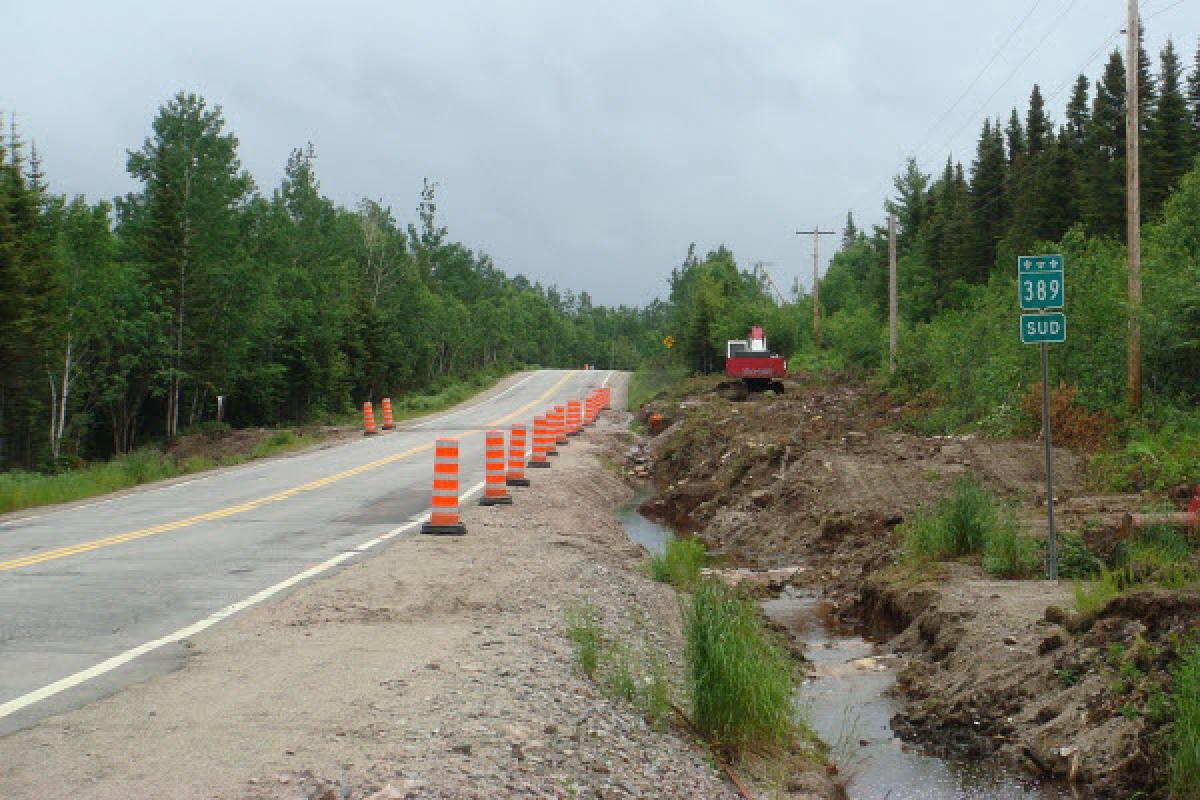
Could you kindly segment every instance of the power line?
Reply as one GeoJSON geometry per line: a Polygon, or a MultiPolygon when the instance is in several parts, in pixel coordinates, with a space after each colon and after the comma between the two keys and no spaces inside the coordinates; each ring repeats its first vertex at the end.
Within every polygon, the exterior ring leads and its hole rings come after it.
{"type": "Polygon", "coordinates": [[[1071,0],[1068,4],[1053,21],[1042,37],[1034,47],[1030,49],[1017,65],[989,96],[964,122],[938,149],[944,149],[951,144],[968,125],[974,123],[980,111],[985,109],[1005,86],[1009,83],[1046,41],[1071,10],[1078,4],[1078,0],[1071,0]]]}
{"type": "Polygon", "coordinates": [[[935,122],[912,150],[914,155],[922,149],[934,132],[950,115],[969,94],[986,72],[995,62],[1015,36],[1041,4],[1042,0],[1036,0],[1030,8],[999,46],[995,49],[992,55],[971,81],[965,90],[935,122]]]}

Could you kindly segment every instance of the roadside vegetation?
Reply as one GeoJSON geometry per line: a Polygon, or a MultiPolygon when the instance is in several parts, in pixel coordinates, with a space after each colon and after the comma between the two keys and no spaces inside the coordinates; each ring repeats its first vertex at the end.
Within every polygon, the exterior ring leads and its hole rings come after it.
{"type": "Polygon", "coordinates": [[[903,536],[902,554],[905,561],[916,565],[974,555],[982,555],[982,565],[988,573],[1005,578],[1025,578],[1034,576],[1041,569],[1042,559],[1038,542],[1022,533],[1014,509],[1002,501],[976,478],[964,475],[956,481],[948,495],[931,508],[918,511],[901,529],[903,536]]]}
{"type": "Polygon", "coordinates": [[[657,581],[671,584],[681,591],[688,592],[694,590],[701,579],[701,572],[706,562],[706,548],[698,538],[677,538],[668,541],[663,554],[653,554],[649,561],[650,576],[657,581]]]}

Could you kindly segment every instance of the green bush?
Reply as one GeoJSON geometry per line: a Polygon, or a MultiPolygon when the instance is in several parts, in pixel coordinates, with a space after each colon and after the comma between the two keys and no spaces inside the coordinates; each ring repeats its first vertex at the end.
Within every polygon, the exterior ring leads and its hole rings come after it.
{"type": "Polygon", "coordinates": [[[668,541],[663,553],[652,555],[650,562],[650,573],[652,578],[657,581],[671,584],[684,591],[691,591],[699,581],[706,556],[706,550],[702,542],[694,538],[679,538],[668,541]]]}
{"type": "Polygon", "coordinates": [[[1032,576],[1039,571],[1041,561],[1038,542],[1022,534],[1014,512],[989,489],[972,476],[964,476],[956,480],[949,495],[941,500],[931,509],[920,509],[902,528],[903,536],[902,555],[905,561],[919,564],[982,553],[984,569],[997,576],[1015,578],[1032,576]]]}
{"type": "Polygon", "coordinates": [[[1171,697],[1174,713],[1169,735],[1168,774],[1172,797],[1185,798],[1200,798],[1200,646],[1193,648],[1179,663],[1173,673],[1174,686],[1171,697]]]}
{"type": "Polygon", "coordinates": [[[750,750],[771,750],[787,745],[796,730],[791,696],[795,686],[789,657],[774,643],[763,627],[753,604],[723,584],[710,580],[699,583],[685,614],[686,658],[694,723],[700,732],[720,746],[739,752],[750,750]]]}
{"type": "Polygon", "coordinates": [[[1078,609],[1085,613],[1097,610],[1114,597],[1126,591],[1154,587],[1177,589],[1193,586],[1200,582],[1200,570],[1191,562],[1192,544],[1176,530],[1151,528],[1143,532],[1135,539],[1120,544],[1114,553],[1111,565],[1102,568],[1094,581],[1076,583],[1075,596],[1078,609]]]}
{"type": "Polygon", "coordinates": [[[1089,550],[1081,537],[1072,533],[1065,532],[1057,534],[1058,546],[1058,571],[1060,577],[1070,579],[1090,579],[1099,574],[1104,565],[1103,561],[1089,550]]]}
{"type": "Polygon", "coordinates": [[[1015,518],[1010,515],[1005,515],[1000,518],[996,527],[985,536],[982,564],[985,571],[998,577],[1007,578],[1028,578],[1038,574],[1042,566],[1042,555],[1038,540],[1020,534],[1015,518]]]}

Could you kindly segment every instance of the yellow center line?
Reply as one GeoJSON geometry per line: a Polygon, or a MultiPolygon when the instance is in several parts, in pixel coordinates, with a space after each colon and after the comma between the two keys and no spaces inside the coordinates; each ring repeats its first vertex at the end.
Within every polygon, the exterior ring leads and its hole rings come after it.
{"type": "MultiPolygon", "coordinates": [[[[183,519],[56,549],[6,561],[0,562],[0,572],[12,570],[88,552],[236,515],[347,479],[432,449],[435,443],[429,442],[389,456],[266,496],[183,519]]],[[[489,426],[501,425],[520,416],[552,395],[573,376],[574,372],[568,372],[540,396],[509,414],[489,423],[489,426]]],[[[474,429],[463,436],[480,432],[474,429]]]]}

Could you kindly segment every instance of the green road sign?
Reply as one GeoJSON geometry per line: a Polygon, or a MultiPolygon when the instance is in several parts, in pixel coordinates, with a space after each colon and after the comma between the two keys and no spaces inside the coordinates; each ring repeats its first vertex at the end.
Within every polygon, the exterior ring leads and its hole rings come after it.
{"type": "Polygon", "coordinates": [[[1053,271],[1062,272],[1064,268],[1064,257],[1060,254],[1024,256],[1018,258],[1019,273],[1037,273],[1053,271]]]}
{"type": "Polygon", "coordinates": [[[1064,275],[1064,259],[1062,255],[1022,256],[1018,258],[1018,285],[1019,301],[1021,310],[1034,310],[1061,309],[1064,305],[1065,286],[1064,275]]]}
{"type": "Polygon", "coordinates": [[[1037,314],[1021,314],[1020,319],[1020,330],[1022,343],[1028,344],[1061,343],[1066,341],[1066,319],[1065,314],[1058,312],[1037,314]]]}
{"type": "Polygon", "coordinates": [[[1064,305],[1064,273],[1060,271],[1048,271],[1040,273],[1020,273],[1018,282],[1020,306],[1021,310],[1061,309],[1064,305]]]}

